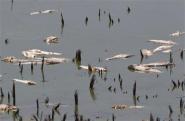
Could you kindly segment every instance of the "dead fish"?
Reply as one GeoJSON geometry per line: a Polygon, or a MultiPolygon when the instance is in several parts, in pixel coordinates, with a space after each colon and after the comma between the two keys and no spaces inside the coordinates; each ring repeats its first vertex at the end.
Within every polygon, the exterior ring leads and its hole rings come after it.
{"type": "Polygon", "coordinates": [[[31,12],[30,15],[36,15],[41,14],[41,11],[33,11],[35,12],[31,12]]]}
{"type": "Polygon", "coordinates": [[[54,64],[58,64],[62,63],[69,62],[69,59],[65,58],[55,58],[51,57],[53,58],[47,58],[45,59],[45,63],[49,65],[54,64]]]}
{"type": "Polygon", "coordinates": [[[185,34],[185,32],[175,31],[177,32],[175,32],[169,35],[172,37],[177,37],[181,36],[185,34]]]}
{"type": "Polygon", "coordinates": [[[173,40],[148,40],[148,42],[152,42],[156,44],[169,45],[175,45],[177,43],[172,41],[173,40]]]}
{"type": "Polygon", "coordinates": [[[4,57],[4,58],[0,60],[8,63],[14,63],[12,62],[16,60],[16,57],[14,56],[6,56],[8,57],[4,57]]]}
{"type": "Polygon", "coordinates": [[[128,108],[128,105],[122,104],[118,104],[120,105],[116,104],[112,106],[112,108],[117,110],[124,109],[128,108]]]}
{"type": "MultiPolygon", "coordinates": [[[[92,68],[91,66],[92,72],[97,72],[102,71],[103,72],[107,72],[107,69],[103,67],[99,67],[93,66],[92,68]]],[[[89,70],[89,66],[81,65],[80,66],[81,69],[89,70]]]]}
{"type": "Polygon", "coordinates": [[[135,55],[125,54],[119,54],[114,56],[113,56],[109,58],[104,59],[107,60],[119,59],[126,59],[134,56],[135,55]]]}
{"type": "Polygon", "coordinates": [[[155,68],[151,67],[145,66],[142,64],[132,64],[134,65],[129,65],[128,68],[130,71],[142,73],[161,73],[161,71],[155,68]]]}
{"type": "Polygon", "coordinates": [[[160,52],[160,51],[169,52],[169,51],[173,46],[171,45],[163,45],[161,46],[160,46],[156,48],[152,51],[153,53],[160,52]],[[167,49],[168,51],[166,51],[167,49]]]}
{"type": "Polygon", "coordinates": [[[12,105],[6,104],[0,104],[0,111],[4,112],[13,111],[17,111],[17,107],[12,105]]]}
{"type": "Polygon", "coordinates": [[[153,55],[154,53],[153,54],[152,50],[145,49],[141,49],[140,52],[141,56],[144,57],[148,57],[153,55]]]}
{"type": "MultiPolygon", "coordinates": [[[[65,63],[70,61],[70,59],[66,58],[60,58],[48,57],[50,58],[45,58],[44,60],[44,64],[51,65],[56,64],[65,63]]],[[[31,65],[31,64],[35,65],[42,64],[42,58],[35,58],[31,60],[23,61],[20,63],[23,65],[31,65]]],[[[20,62],[19,59],[18,61],[20,62]]],[[[17,64],[19,64],[18,62],[17,64]]]]}
{"type": "Polygon", "coordinates": [[[18,79],[14,79],[12,80],[18,82],[23,83],[29,85],[36,85],[36,82],[29,80],[22,80],[18,79]]]}
{"type": "Polygon", "coordinates": [[[139,106],[135,105],[137,106],[132,106],[131,104],[131,106],[123,104],[116,104],[112,106],[113,109],[118,110],[131,109],[140,109],[145,107],[143,106],[139,106]]]}
{"type": "Polygon", "coordinates": [[[173,51],[170,49],[168,49],[161,52],[165,53],[169,53],[173,51]]]}
{"type": "Polygon", "coordinates": [[[35,11],[30,13],[30,15],[35,15],[48,13],[58,12],[55,10],[44,10],[42,11],[35,11]]]}
{"type": "Polygon", "coordinates": [[[173,50],[170,49],[174,46],[172,45],[162,45],[152,50],[146,49],[141,49],[140,51],[141,57],[148,57],[153,55],[158,52],[169,53],[173,50]]]}
{"type": "Polygon", "coordinates": [[[45,40],[44,38],[44,42],[46,42],[48,44],[54,43],[58,43],[59,42],[59,38],[55,36],[51,36],[47,37],[45,40]]]}
{"type": "Polygon", "coordinates": [[[141,64],[142,66],[147,67],[163,67],[175,65],[174,63],[171,63],[167,61],[163,61],[161,62],[157,62],[145,64],[141,64]]]}
{"type": "Polygon", "coordinates": [[[52,9],[50,10],[44,10],[40,12],[42,13],[49,13],[58,12],[56,10],[52,9]]]}
{"type": "Polygon", "coordinates": [[[31,63],[29,64],[33,63],[34,64],[39,62],[42,60],[35,58],[37,59],[32,60],[28,59],[19,59],[13,56],[6,56],[8,57],[4,57],[4,58],[0,60],[5,62],[8,63],[18,64],[22,63],[20,64],[24,64],[31,63]]]}
{"type": "Polygon", "coordinates": [[[45,56],[43,57],[52,56],[58,56],[62,55],[62,53],[52,52],[44,51],[37,49],[30,49],[32,50],[22,51],[22,53],[23,55],[28,58],[42,57],[45,56]]]}

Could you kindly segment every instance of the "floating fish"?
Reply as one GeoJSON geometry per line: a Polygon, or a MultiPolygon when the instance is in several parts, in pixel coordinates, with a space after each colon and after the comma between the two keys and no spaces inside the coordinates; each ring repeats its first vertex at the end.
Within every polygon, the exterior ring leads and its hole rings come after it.
{"type": "Polygon", "coordinates": [[[53,9],[51,10],[44,10],[40,12],[42,13],[52,13],[57,11],[53,9]]]}
{"type": "Polygon", "coordinates": [[[113,56],[109,58],[104,59],[107,60],[119,59],[126,59],[134,56],[135,55],[123,54],[119,54],[114,56],[113,56]]]}
{"type": "Polygon", "coordinates": [[[89,64],[89,66],[81,65],[80,66],[81,69],[90,70],[93,72],[97,72],[102,71],[103,72],[107,72],[107,69],[103,67],[99,67],[93,66],[92,68],[89,64]]]}
{"type": "Polygon", "coordinates": [[[45,61],[45,63],[49,65],[54,64],[58,64],[62,63],[69,62],[69,59],[65,58],[46,58],[45,61]]]}
{"type": "Polygon", "coordinates": [[[4,112],[13,111],[17,111],[17,107],[12,105],[6,104],[0,104],[0,111],[4,112]]]}
{"type": "Polygon", "coordinates": [[[61,53],[51,52],[39,50],[40,49],[31,49],[33,50],[22,51],[22,53],[25,57],[29,58],[42,57],[55,56],[59,56],[63,54],[61,53]]]}
{"type": "Polygon", "coordinates": [[[16,57],[14,56],[6,56],[8,57],[4,57],[4,58],[0,60],[8,63],[11,63],[16,60],[16,57]]]}
{"type": "Polygon", "coordinates": [[[51,13],[56,12],[56,10],[44,10],[42,11],[35,11],[30,13],[30,15],[36,15],[40,14],[51,13]]]}
{"type": "Polygon", "coordinates": [[[33,60],[27,59],[19,59],[13,56],[8,56],[0,60],[5,62],[8,63],[21,64],[30,63],[34,63],[41,62],[41,58],[35,58],[34,60],[32,59],[33,60]]]}
{"type": "Polygon", "coordinates": [[[152,42],[156,44],[169,45],[175,45],[177,43],[172,41],[173,40],[148,40],[148,42],[152,42]]]}
{"type": "Polygon", "coordinates": [[[56,43],[60,42],[59,41],[59,38],[54,36],[50,36],[45,39],[44,40],[47,44],[56,43]]]}
{"type": "Polygon", "coordinates": [[[41,14],[41,11],[34,11],[36,12],[31,12],[30,15],[34,15],[41,14]]]}
{"type": "Polygon", "coordinates": [[[172,37],[177,37],[181,36],[185,34],[185,32],[175,31],[177,32],[175,32],[169,35],[172,37]]]}
{"type": "Polygon", "coordinates": [[[156,48],[152,51],[154,53],[162,51],[165,52],[172,52],[170,51],[169,50],[174,46],[170,45],[164,45],[160,46],[156,48]],[[168,51],[166,51],[167,49],[168,51]]]}
{"type": "Polygon", "coordinates": [[[143,106],[136,106],[138,105],[134,106],[131,106],[123,104],[116,104],[112,106],[113,109],[118,110],[131,109],[140,109],[145,107],[143,106]]]}
{"type": "Polygon", "coordinates": [[[169,53],[173,50],[170,49],[174,46],[172,45],[162,45],[152,50],[146,49],[141,49],[140,51],[141,57],[147,57],[151,56],[156,53],[158,52],[169,53]]]}
{"type": "Polygon", "coordinates": [[[152,50],[145,49],[141,49],[140,52],[141,56],[144,57],[148,57],[153,55],[154,53],[153,54],[152,50]]]}
{"type": "Polygon", "coordinates": [[[128,68],[130,71],[142,73],[161,73],[161,71],[155,68],[146,66],[142,64],[132,64],[134,65],[129,65],[128,68]]]}
{"type": "MultiPolygon", "coordinates": [[[[66,58],[57,58],[51,57],[49,58],[45,58],[44,60],[44,64],[51,65],[56,64],[65,63],[70,61],[70,59],[66,58]]],[[[26,62],[22,62],[21,64],[26,65],[34,64],[32,65],[42,64],[42,58],[34,58],[37,60],[31,60],[26,62]]]]}
{"type": "Polygon", "coordinates": [[[170,49],[168,49],[161,52],[165,53],[169,53],[173,51],[170,49]]]}
{"type": "Polygon", "coordinates": [[[22,80],[18,79],[14,79],[12,80],[18,82],[23,83],[29,85],[36,85],[36,82],[29,80],[22,80]]]}
{"type": "Polygon", "coordinates": [[[168,62],[170,61],[164,61],[160,62],[157,62],[145,64],[139,64],[145,67],[163,67],[176,65],[173,63],[168,62]]]}

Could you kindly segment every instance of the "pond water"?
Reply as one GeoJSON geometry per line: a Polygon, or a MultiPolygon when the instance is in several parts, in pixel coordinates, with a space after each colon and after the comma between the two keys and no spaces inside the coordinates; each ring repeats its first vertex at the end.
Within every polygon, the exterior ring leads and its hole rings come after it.
{"type": "MultiPolygon", "coordinates": [[[[174,1],[170,0],[155,1],[139,0],[128,1],[118,0],[114,1],[108,0],[91,0],[87,1],[79,0],[45,0],[14,0],[12,4],[10,0],[1,0],[0,15],[0,34],[0,55],[2,58],[6,56],[14,56],[18,58],[23,58],[22,51],[30,49],[39,49],[47,51],[62,52],[64,56],[71,59],[75,57],[76,50],[80,49],[82,52],[82,64],[106,67],[109,71],[101,78],[97,73],[93,93],[89,89],[89,85],[91,78],[87,71],[79,70],[73,62],[54,65],[45,65],[43,74],[39,65],[34,66],[33,75],[31,72],[30,65],[24,65],[22,75],[18,66],[19,65],[9,64],[0,61],[0,85],[5,95],[2,102],[6,104],[8,100],[7,98],[8,92],[12,92],[12,79],[16,78],[36,81],[37,85],[33,86],[29,86],[19,83],[15,83],[16,91],[16,106],[20,109],[19,113],[23,118],[24,121],[30,120],[33,115],[36,115],[36,99],[39,99],[40,109],[40,113],[43,112],[43,120],[46,115],[51,114],[52,105],[48,107],[43,104],[44,100],[48,97],[50,103],[55,104],[59,103],[63,104],[59,108],[60,114],[55,115],[56,121],[61,120],[64,114],[67,114],[67,121],[74,121],[74,106],[75,108],[74,95],[76,89],[78,93],[79,103],[78,110],[79,114],[84,116],[85,119],[89,118],[95,121],[102,121],[111,120],[114,113],[116,121],[136,121],[149,120],[151,113],[154,118],[158,117],[162,120],[178,119],[185,120],[185,112],[180,113],[180,96],[184,102],[184,90],[180,87],[172,90],[173,86],[171,80],[183,82],[185,79],[185,66],[184,61],[180,56],[178,49],[184,48],[184,44],[185,36],[181,36],[176,39],[177,44],[173,48],[174,53],[172,55],[175,66],[171,71],[162,67],[162,74],[143,74],[129,71],[128,66],[132,64],[139,64],[141,59],[140,54],[140,49],[147,48],[154,48],[157,46],[146,41],[152,39],[159,39],[166,40],[173,39],[168,35],[178,30],[185,31],[185,11],[185,0],[179,0],[174,1]],[[138,99],[135,104],[145,107],[141,109],[135,109],[115,110],[111,108],[115,104],[119,104],[134,105],[132,90],[135,80],[137,84],[136,93],[138,99]],[[119,60],[105,61],[105,59],[119,53],[127,53],[136,55],[134,57],[123,60],[119,60]],[[45,38],[52,35],[59,37],[59,43],[49,45],[43,42],[45,38]],[[55,9],[57,12],[46,14],[30,15],[31,11],[46,10],[48,9],[55,9]],[[118,79],[119,73],[123,81],[123,88],[121,91],[118,79]],[[61,11],[64,19],[64,24],[63,29],[61,26],[61,11]],[[109,23],[109,12],[114,22],[111,26],[109,23]],[[169,117],[169,105],[173,108],[173,113],[169,117]],[[128,5],[132,11],[128,13],[128,5]],[[87,24],[84,23],[87,16],[88,18],[87,24]],[[112,87],[112,92],[107,88],[112,87]],[[4,43],[7,37],[8,43],[4,43]],[[100,19],[98,15],[100,8],[100,19]]],[[[170,55],[168,54],[160,53],[143,60],[143,63],[162,61],[169,61],[170,55]]],[[[15,120],[11,113],[0,113],[0,121],[10,121],[15,120]]]]}

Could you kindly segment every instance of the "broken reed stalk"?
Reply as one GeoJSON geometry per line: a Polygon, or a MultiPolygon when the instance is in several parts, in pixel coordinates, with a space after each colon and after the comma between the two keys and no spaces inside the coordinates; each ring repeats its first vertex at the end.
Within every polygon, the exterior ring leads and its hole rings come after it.
{"type": "Polygon", "coordinates": [[[170,51],[170,63],[173,63],[172,51],[171,53],[170,51]]]}
{"type": "Polygon", "coordinates": [[[80,121],[83,121],[83,115],[80,115],[80,121]]]}
{"type": "Polygon", "coordinates": [[[169,107],[169,116],[170,118],[173,112],[172,108],[169,104],[168,109],[169,107]]]}
{"type": "Polygon", "coordinates": [[[94,83],[96,78],[97,77],[93,74],[91,79],[89,87],[91,90],[94,89],[94,83]]]}
{"type": "Polygon", "coordinates": [[[81,64],[81,50],[79,48],[76,52],[76,54],[75,58],[77,63],[81,64]]]}
{"type": "Polygon", "coordinates": [[[101,11],[99,7],[99,9],[98,16],[100,22],[101,11]]]}
{"type": "Polygon", "coordinates": [[[160,118],[158,117],[157,116],[156,121],[160,121],[160,118]]]}
{"type": "Polygon", "coordinates": [[[67,115],[68,114],[64,114],[63,117],[62,121],[66,121],[67,115]]]}
{"type": "Polygon", "coordinates": [[[41,69],[43,72],[44,66],[44,55],[42,58],[42,62],[41,69]]]}
{"type": "Polygon", "coordinates": [[[154,121],[154,119],[152,113],[150,113],[150,121],[154,121]]]}
{"type": "Polygon", "coordinates": [[[171,80],[173,84],[173,87],[176,88],[177,86],[177,84],[172,80],[171,80]]]}
{"type": "Polygon", "coordinates": [[[55,112],[53,108],[52,110],[52,117],[51,115],[52,119],[51,117],[52,120],[50,121],[54,121],[55,112]]]}
{"type": "Polygon", "coordinates": [[[10,104],[10,93],[8,91],[8,104],[10,104]]]}
{"type": "Polygon", "coordinates": [[[74,96],[75,100],[75,106],[78,106],[78,93],[76,89],[74,96]]]}
{"type": "Polygon", "coordinates": [[[184,51],[183,49],[180,53],[180,56],[183,61],[183,51],[184,51]]]}
{"type": "Polygon", "coordinates": [[[13,103],[14,107],[16,104],[16,100],[15,87],[15,82],[13,81],[12,91],[13,103]]]}
{"type": "Polygon", "coordinates": [[[184,106],[184,102],[181,97],[180,102],[180,114],[182,114],[184,109],[183,110],[184,106]]]}
{"type": "Polygon", "coordinates": [[[93,70],[92,69],[91,65],[89,63],[88,65],[88,70],[89,76],[90,76],[93,70]]]}
{"type": "Polygon", "coordinates": [[[133,91],[133,96],[136,97],[136,81],[134,82],[133,91]]]}
{"type": "Polygon", "coordinates": [[[115,116],[116,115],[112,114],[112,121],[115,121],[115,116]]]}
{"type": "Polygon", "coordinates": [[[75,111],[75,121],[80,121],[78,115],[77,111],[76,113],[75,111]]]}
{"type": "Polygon", "coordinates": [[[123,90],[123,83],[121,75],[119,73],[118,78],[120,85],[120,89],[123,90]]]}
{"type": "Polygon", "coordinates": [[[3,99],[4,95],[2,87],[0,87],[1,95],[1,99],[2,97],[3,99]]]}
{"type": "Polygon", "coordinates": [[[37,112],[37,118],[39,115],[39,100],[37,98],[36,102],[37,112]]]}
{"type": "Polygon", "coordinates": [[[33,75],[33,63],[31,63],[31,72],[33,75]]]}
{"type": "Polygon", "coordinates": [[[88,17],[86,15],[85,22],[86,27],[88,22],[88,17]]]}
{"type": "Polygon", "coordinates": [[[76,89],[74,96],[75,100],[75,108],[74,112],[75,116],[74,119],[75,117],[75,121],[79,121],[78,108],[78,93],[76,89]]]}
{"type": "Polygon", "coordinates": [[[35,121],[39,121],[37,117],[38,116],[33,115],[33,117],[35,121]]]}
{"type": "Polygon", "coordinates": [[[61,103],[58,103],[57,105],[52,108],[56,111],[58,111],[59,107],[60,107],[61,103]]]}
{"type": "Polygon", "coordinates": [[[20,64],[20,72],[22,75],[23,71],[23,64],[20,64]]]}
{"type": "Polygon", "coordinates": [[[62,12],[61,13],[61,21],[63,27],[64,25],[64,20],[62,12]]]}

